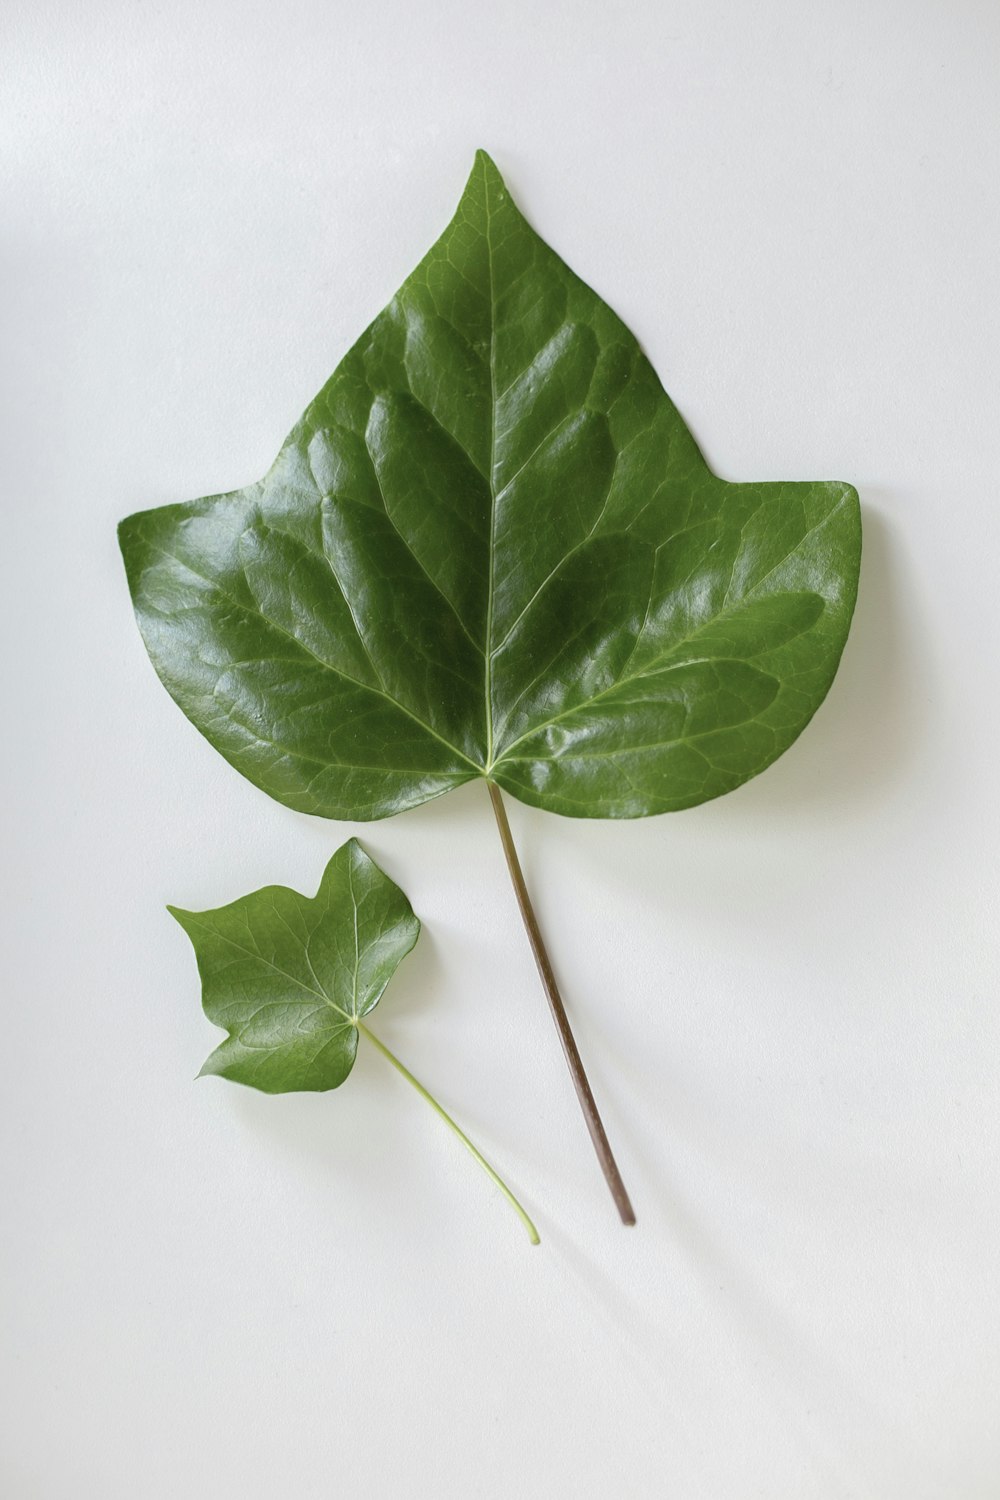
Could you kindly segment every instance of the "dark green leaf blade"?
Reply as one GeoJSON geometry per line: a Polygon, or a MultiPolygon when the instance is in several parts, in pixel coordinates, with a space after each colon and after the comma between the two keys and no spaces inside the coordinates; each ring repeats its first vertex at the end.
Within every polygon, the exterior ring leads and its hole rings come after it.
{"type": "Polygon", "coordinates": [[[724,793],[766,768],[800,733],[826,694],[842,652],[855,602],[861,538],[857,493],[846,483],[731,484],[714,476],[629,330],[526,224],[490,159],[480,152],[453,222],[337,369],[290,435],[269,475],[246,491],[137,514],[122,524],[121,541],[140,627],[161,679],[193,722],[240,771],[279,800],[302,811],[358,820],[390,815],[484,775],[526,802],[570,815],[628,817],[679,809],[724,793]]]}
{"type": "Polygon", "coordinates": [[[190,938],[197,957],[206,1017],[230,1034],[200,1070],[272,1093],[327,1090],[338,1087],[350,1073],[357,1052],[357,1022],[373,1009],[402,959],[414,946],[421,927],[405,895],[352,838],[332,856],[313,899],[283,886],[265,887],[226,906],[198,913],[168,907],[190,938]]]}

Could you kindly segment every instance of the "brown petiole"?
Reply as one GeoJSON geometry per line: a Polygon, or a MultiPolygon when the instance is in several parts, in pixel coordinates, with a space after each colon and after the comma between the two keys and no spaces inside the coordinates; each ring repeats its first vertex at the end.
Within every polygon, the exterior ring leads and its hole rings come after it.
{"type": "Polygon", "coordinates": [[[508,867],[521,915],[564,1051],[584,1117],[599,1161],[623,1224],[632,1225],[636,1222],[634,1211],[614,1156],[590,1086],[527,890],[499,787],[488,779],[488,787],[508,867]]]}

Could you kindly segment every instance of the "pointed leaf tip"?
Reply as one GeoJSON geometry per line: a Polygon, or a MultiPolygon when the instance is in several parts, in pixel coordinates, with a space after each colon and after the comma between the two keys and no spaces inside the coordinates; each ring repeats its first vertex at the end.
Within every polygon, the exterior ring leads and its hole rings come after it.
{"type": "Polygon", "coordinates": [[[488,191],[494,189],[506,192],[506,184],[496,164],[490,154],[480,147],[475,154],[474,164],[471,176],[472,180],[478,178],[484,182],[488,191]]]}

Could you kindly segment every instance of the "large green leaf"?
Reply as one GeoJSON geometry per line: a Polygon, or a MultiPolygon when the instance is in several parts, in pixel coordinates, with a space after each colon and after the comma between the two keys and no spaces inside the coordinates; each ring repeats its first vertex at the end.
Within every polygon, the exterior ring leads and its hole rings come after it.
{"type": "Polygon", "coordinates": [[[858,495],[843,482],[730,484],[713,475],[627,327],[526,224],[489,157],[480,153],[453,221],[297,423],[267,477],[244,490],[136,514],[122,524],[121,541],[140,627],[159,676],[187,715],[236,768],[277,799],[302,811],[355,820],[387,816],[483,775],[524,801],[570,815],[629,817],[683,808],[726,792],[767,767],[799,734],[827,692],[841,654],[855,601],[860,545],[858,495]]]}
{"type": "Polygon", "coordinates": [[[317,895],[310,899],[287,887],[269,886],[217,909],[197,912],[168,908],[192,940],[203,987],[203,1007],[208,1018],[230,1034],[200,1070],[272,1093],[330,1090],[339,1086],[350,1073],[357,1053],[359,1025],[377,1003],[397,967],[416,942],[421,927],[406,897],[352,838],[335,853],[326,868],[317,895]]]}

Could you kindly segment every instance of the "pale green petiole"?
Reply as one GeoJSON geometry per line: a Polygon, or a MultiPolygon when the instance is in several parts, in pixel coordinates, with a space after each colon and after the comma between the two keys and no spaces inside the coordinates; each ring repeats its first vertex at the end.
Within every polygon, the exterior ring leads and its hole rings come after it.
{"type": "Polygon", "coordinates": [[[513,1208],[522,1222],[533,1245],[540,1244],[539,1234],[534,1224],[509,1187],[453,1119],[434,1097],[377,1036],[368,1029],[360,1019],[355,1019],[354,1023],[357,1028],[430,1105],[457,1137],[498,1188],[513,1208]]]}

